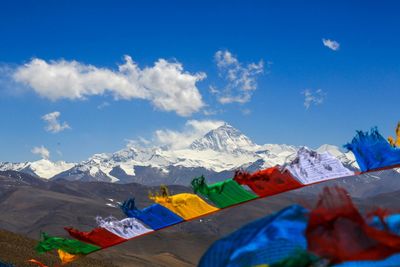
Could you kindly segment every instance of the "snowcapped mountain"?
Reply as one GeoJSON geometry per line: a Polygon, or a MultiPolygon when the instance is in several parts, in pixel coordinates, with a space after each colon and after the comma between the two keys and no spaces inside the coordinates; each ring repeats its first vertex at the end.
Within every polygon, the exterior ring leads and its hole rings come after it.
{"type": "Polygon", "coordinates": [[[225,123],[225,124],[209,132],[203,137],[199,139],[194,141],[190,146],[191,149],[196,150],[211,150],[219,152],[237,153],[238,154],[256,150],[260,147],[254,144],[249,138],[236,129],[229,125],[225,123]]]}
{"type": "Polygon", "coordinates": [[[0,161],[0,171],[4,171],[11,170],[17,171],[33,175],[42,178],[49,179],[61,172],[68,170],[75,166],[75,163],[68,163],[63,161],[53,162],[46,159],[42,159],[37,161],[32,162],[16,163],[11,163],[7,162],[1,163],[0,161]]]}
{"type": "MultiPolygon", "coordinates": [[[[203,174],[207,176],[210,181],[217,181],[231,176],[236,169],[243,168],[252,171],[277,165],[282,165],[295,157],[299,147],[287,145],[270,144],[260,145],[254,143],[238,130],[227,124],[225,124],[208,132],[204,136],[193,141],[187,148],[179,149],[172,149],[164,147],[139,147],[130,145],[123,149],[111,154],[95,154],[87,160],[79,163],[53,162],[43,159],[35,162],[15,163],[0,163],[0,171],[13,170],[31,174],[43,178],[89,181],[117,182],[121,183],[134,182],[153,185],[162,183],[187,185],[192,178],[203,174]]],[[[324,145],[317,149],[318,152],[327,152],[340,159],[343,164],[355,169],[358,167],[352,153],[342,153],[338,147],[328,145],[324,145]]]]}

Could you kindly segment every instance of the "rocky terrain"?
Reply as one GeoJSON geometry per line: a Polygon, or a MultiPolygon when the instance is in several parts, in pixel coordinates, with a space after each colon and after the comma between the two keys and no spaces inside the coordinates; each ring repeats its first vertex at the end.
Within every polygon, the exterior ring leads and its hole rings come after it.
{"type": "MultiPolygon", "coordinates": [[[[195,266],[201,256],[212,242],[233,231],[246,223],[271,213],[289,205],[297,203],[311,208],[323,186],[330,185],[338,185],[346,187],[357,203],[365,212],[379,206],[394,210],[400,210],[400,205],[398,199],[400,188],[398,173],[394,171],[383,171],[372,174],[334,180],[240,205],[197,220],[180,224],[169,228],[90,255],[87,260],[100,260],[99,265],[78,265],[82,266],[102,266],[103,262],[111,262],[117,266],[195,266]]],[[[38,239],[41,230],[53,235],[66,236],[63,226],[73,226],[81,230],[89,230],[95,227],[95,215],[107,216],[112,215],[120,219],[125,218],[118,207],[118,203],[132,196],[136,198],[139,208],[151,204],[147,197],[149,191],[155,191],[157,187],[146,186],[134,183],[124,184],[101,182],[90,182],[58,180],[45,180],[23,173],[12,171],[0,172],[0,228],[17,234],[14,239],[30,240],[22,242],[21,249],[27,253],[21,253],[11,248],[4,254],[0,254],[0,260],[14,262],[19,264],[36,254],[33,249],[35,242],[31,239],[38,239]]],[[[173,184],[170,188],[172,193],[191,192],[190,188],[173,184]]],[[[19,241],[3,241],[19,248],[19,241]]],[[[46,263],[52,264],[54,258],[50,258],[41,258],[46,263]]],[[[14,235],[7,232],[3,232],[7,236],[14,235]]],[[[6,238],[2,237],[0,242],[6,238]]]]}
{"type": "MultiPolygon", "coordinates": [[[[37,243],[37,241],[22,235],[3,230],[0,230],[0,267],[2,262],[16,266],[21,267],[30,267],[35,266],[31,263],[28,263],[27,260],[31,259],[35,259],[41,262],[45,262],[50,266],[55,266],[60,263],[57,255],[48,253],[48,254],[39,255],[32,249],[37,243]]],[[[74,267],[91,267],[95,266],[102,267],[117,267],[110,261],[98,260],[92,257],[85,257],[80,260],[70,264],[69,266],[74,267]]]]}

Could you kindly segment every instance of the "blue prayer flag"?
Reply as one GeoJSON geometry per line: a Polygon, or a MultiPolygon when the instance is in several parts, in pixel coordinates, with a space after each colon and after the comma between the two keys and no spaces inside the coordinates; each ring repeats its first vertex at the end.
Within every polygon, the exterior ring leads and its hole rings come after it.
{"type": "Polygon", "coordinates": [[[355,154],[356,159],[361,171],[367,171],[380,168],[387,167],[395,165],[400,164],[400,149],[392,146],[390,144],[378,131],[376,127],[372,128],[370,132],[366,132],[358,131],[357,134],[350,143],[343,146],[355,154]]]}
{"type": "Polygon", "coordinates": [[[307,248],[307,242],[304,234],[307,223],[308,210],[298,205],[293,205],[275,214],[262,218],[243,227],[224,238],[215,242],[202,257],[198,267],[244,267],[262,264],[271,264],[282,260],[299,250],[303,250],[307,248]]]}
{"type": "Polygon", "coordinates": [[[154,230],[157,230],[184,221],[184,219],[168,209],[163,206],[159,204],[154,204],[141,210],[137,209],[135,205],[135,200],[132,198],[123,203],[121,206],[122,211],[124,212],[127,217],[135,218],[141,221],[148,226],[154,230]]]}

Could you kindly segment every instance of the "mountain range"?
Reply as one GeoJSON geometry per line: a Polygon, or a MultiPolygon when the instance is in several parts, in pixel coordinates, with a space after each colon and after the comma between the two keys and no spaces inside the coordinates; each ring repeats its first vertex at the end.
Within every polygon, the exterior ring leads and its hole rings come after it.
{"type": "MultiPolygon", "coordinates": [[[[45,159],[32,162],[13,163],[5,162],[0,162],[0,171],[16,171],[47,179],[63,179],[71,181],[96,181],[116,183],[129,183],[133,182],[148,185],[156,185],[162,183],[188,185],[192,178],[201,175],[205,175],[209,181],[213,182],[231,177],[235,170],[242,169],[253,171],[282,164],[294,158],[299,147],[288,145],[271,144],[259,145],[254,143],[247,136],[227,123],[210,131],[200,138],[196,139],[187,147],[178,149],[162,146],[141,146],[129,145],[125,148],[114,153],[102,153],[96,154],[84,161],[77,163],[70,163],[62,161],[55,162],[45,159]]],[[[359,168],[351,152],[342,152],[338,147],[330,145],[323,145],[316,150],[322,152],[326,151],[338,158],[347,167],[354,169],[359,168]]]]}

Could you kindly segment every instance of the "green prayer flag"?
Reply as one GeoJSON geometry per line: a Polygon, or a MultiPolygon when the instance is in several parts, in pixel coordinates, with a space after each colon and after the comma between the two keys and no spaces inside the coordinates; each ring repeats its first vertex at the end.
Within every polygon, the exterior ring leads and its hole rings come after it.
{"type": "Polygon", "coordinates": [[[61,237],[54,237],[50,236],[46,233],[42,233],[42,239],[39,243],[35,248],[38,253],[44,253],[50,251],[54,249],[60,249],[71,254],[87,254],[101,249],[100,247],[90,244],[85,243],[77,240],[63,238],[61,237]]]}
{"type": "Polygon", "coordinates": [[[224,208],[230,206],[253,199],[257,198],[258,196],[248,191],[241,186],[235,181],[231,179],[209,185],[208,186],[203,175],[192,180],[191,184],[195,193],[198,193],[208,199],[212,202],[219,208],[224,208]]]}

